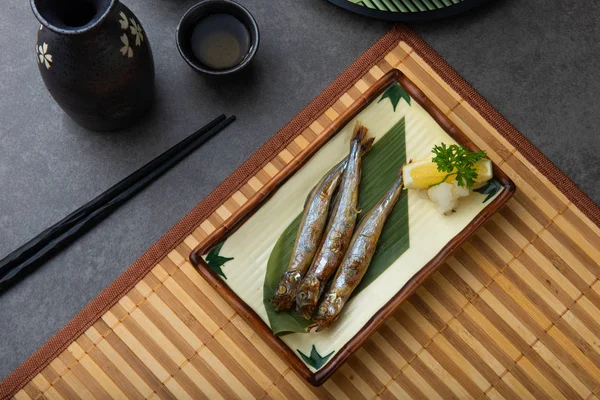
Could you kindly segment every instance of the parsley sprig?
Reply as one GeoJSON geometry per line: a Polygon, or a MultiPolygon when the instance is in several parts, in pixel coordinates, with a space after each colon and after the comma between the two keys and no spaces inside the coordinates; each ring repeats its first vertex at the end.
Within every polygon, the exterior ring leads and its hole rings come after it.
{"type": "Polygon", "coordinates": [[[438,171],[443,172],[447,172],[447,174],[440,182],[430,185],[430,187],[438,185],[446,181],[448,177],[456,175],[456,180],[458,185],[470,188],[474,185],[478,175],[474,166],[475,163],[486,157],[485,151],[481,150],[472,152],[462,146],[454,144],[447,146],[444,142],[439,145],[435,145],[432,151],[435,155],[431,160],[437,164],[438,171]]]}

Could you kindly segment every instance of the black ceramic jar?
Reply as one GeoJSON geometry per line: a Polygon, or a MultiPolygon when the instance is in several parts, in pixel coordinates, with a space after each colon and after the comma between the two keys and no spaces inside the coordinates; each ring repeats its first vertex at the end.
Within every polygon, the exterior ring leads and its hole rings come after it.
{"type": "Polygon", "coordinates": [[[135,15],[117,0],[30,0],[34,14],[41,23],[35,48],[37,61],[43,81],[53,97],[66,113],[85,128],[98,131],[111,131],[128,127],[141,118],[151,105],[154,89],[154,66],[152,52],[145,32],[135,15]]]}

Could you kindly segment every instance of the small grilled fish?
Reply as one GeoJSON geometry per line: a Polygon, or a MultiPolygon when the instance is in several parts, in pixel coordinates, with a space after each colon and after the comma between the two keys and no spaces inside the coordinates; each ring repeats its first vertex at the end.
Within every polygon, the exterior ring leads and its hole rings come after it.
{"type": "Polygon", "coordinates": [[[316,326],[318,331],[330,326],[337,318],[345,303],[361,281],[368,268],[371,261],[384,225],[400,196],[403,185],[402,171],[401,169],[398,177],[388,191],[374,208],[366,214],[354,233],[349,247],[328,291],[324,296],[315,316],[316,326]]]}
{"type": "Polygon", "coordinates": [[[350,242],[359,211],[357,209],[358,194],[361,172],[361,157],[363,153],[361,147],[370,147],[373,140],[366,137],[367,129],[357,122],[354,129],[348,161],[340,185],[339,192],[320,246],[309,270],[299,286],[296,297],[296,309],[305,318],[310,319],[317,305],[320,297],[328,280],[338,267],[350,242]]]}
{"type": "Polygon", "coordinates": [[[291,308],[294,302],[298,286],[310,265],[316,252],[324,231],[330,204],[333,195],[339,184],[347,162],[347,157],[326,173],[310,192],[306,200],[302,219],[288,266],[284,272],[274,293],[273,302],[275,311],[279,312],[291,308]]]}

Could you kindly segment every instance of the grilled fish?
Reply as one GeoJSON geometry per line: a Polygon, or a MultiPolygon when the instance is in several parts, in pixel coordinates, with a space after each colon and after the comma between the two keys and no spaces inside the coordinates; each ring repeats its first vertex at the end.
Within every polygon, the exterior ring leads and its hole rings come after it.
{"type": "Polygon", "coordinates": [[[314,257],[323,234],[332,197],[339,184],[347,162],[347,158],[336,165],[324,175],[311,191],[307,197],[302,218],[290,260],[287,268],[282,275],[274,294],[273,303],[275,311],[279,312],[291,308],[294,302],[298,285],[308,269],[314,257]]]}
{"type": "Polygon", "coordinates": [[[305,318],[310,319],[318,303],[320,297],[328,280],[338,267],[350,242],[359,211],[357,210],[358,190],[361,174],[361,157],[363,153],[361,147],[369,146],[373,142],[373,138],[367,139],[367,129],[357,122],[355,126],[346,168],[342,177],[336,201],[334,206],[321,243],[309,270],[299,286],[296,297],[296,309],[305,318]]]}
{"type": "Polygon", "coordinates": [[[324,296],[315,316],[317,331],[321,330],[331,325],[337,318],[345,303],[361,281],[368,268],[376,249],[379,238],[388,217],[400,197],[403,184],[402,170],[400,170],[398,177],[385,195],[364,217],[357,228],[349,247],[327,293],[324,296]]]}

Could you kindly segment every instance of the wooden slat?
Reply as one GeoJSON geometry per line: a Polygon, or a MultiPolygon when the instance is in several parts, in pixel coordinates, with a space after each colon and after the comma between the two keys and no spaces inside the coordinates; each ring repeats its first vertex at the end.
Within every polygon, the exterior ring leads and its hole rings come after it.
{"type": "MultiPolygon", "coordinates": [[[[345,391],[350,398],[365,398],[367,399],[375,397],[377,392],[385,386],[383,384],[379,385],[376,380],[370,379],[359,372],[363,370],[357,370],[348,362],[341,367],[336,373],[333,380],[344,380],[344,382],[348,382],[348,384],[341,384],[338,382],[339,386],[344,387],[351,385],[352,390],[345,391]]],[[[356,368],[356,361],[353,363],[356,368]]]]}
{"type": "Polygon", "coordinates": [[[552,381],[547,378],[527,357],[523,357],[518,361],[517,365],[513,370],[513,374],[522,380],[525,384],[533,392],[537,392],[535,397],[542,397],[550,399],[566,399],[556,386],[554,385],[552,381]]]}
{"type": "Polygon", "coordinates": [[[124,325],[120,324],[114,328],[114,332],[120,340],[141,362],[144,371],[143,373],[148,381],[154,381],[156,377],[160,382],[165,380],[171,375],[165,368],[145,346],[124,325]],[[146,370],[151,373],[148,374],[146,370]]]}
{"type": "Polygon", "coordinates": [[[447,85],[443,85],[429,74],[433,71],[426,70],[421,64],[422,58],[412,52],[409,57],[405,57],[398,68],[411,79],[444,114],[448,114],[452,110],[459,104],[459,100],[458,95],[451,94],[447,90],[447,85]]]}
{"type": "MultiPolygon", "coordinates": [[[[411,393],[411,397],[418,398],[439,399],[443,399],[443,394],[449,393],[449,389],[438,380],[433,384],[439,388],[433,387],[430,382],[422,377],[415,369],[408,365],[399,376],[394,379],[397,380],[401,377],[401,385],[408,391],[413,391],[416,395],[417,393],[421,394],[414,397],[411,393]],[[408,383],[409,380],[411,384],[408,383]]],[[[423,373],[424,366],[420,363],[419,368],[423,373]]]]}
{"type": "Polygon", "coordinates": [[[211,350],[205,347],[200,350],[199,354],[213,372],[223,380],[227,386],[237,397],[244,398],[256,397],[257,394],[262,394],[259,388],[253,387],[254,391],[254,394],[241,382],[236,374],[239,375],[239,370],[237,367],[235,372],[231,371],[230,367],[236,364],[227,357],[225,361],[232,364],[228,365],[224,364],[219,357],[214,354],[211,350]]]}
{"type": "Polygon", "coordinates": [[[519,348],[524,349],[528,346],[513,339],[514,333],[506,327],[495,313],[481,301],[476,301],[465,307],[464,312],[457,318],[461,325],[468,330],[468,333],[486,346],[488,351],[506,368],[510,367],[515,359],[517,359],[522,353],[519,348]]]}
{"type": "Polygon", "coordinates": [[[106,360],[113,364],[115,369],[111,372],[111,376],[118,375],[125,377],[131,384],[144,398],[149,396],[154,391],[150,386],[138,372],[136,372],[136,366],[131,362],[131,358],[126,355],[122,355],[110,344],[108,340],[103,340],[98,343],[97,348],[104,356],[106,360]]]}
{"type": "MultiPolygon", "coordinates": [[[[494,357],[487,353],[485,359],[478,355],[474,349],[470,348],[468,344],[452,329],[445,329],[441,335],[436,336],[429,350],[434,356],[438,354],[445,360],[447,364],[454,364],[451,369],[455,369],[461,370],[466,376],[466,381],[472,381],[475,386],[482,391],[488,388],[491,383],[496,380],[498,375],[488,366],[489,361],[488,357],[494,357]]],[[[498,370],[503,372],[503,368],[499,365],[498,370]]],[[[474,391],[473,386],[470,390],[474,391]]]]}
{"type": "Polygon", "coordinates": [[[255,381],[262,390],[267,390],[280,376],[273,370],[263,369],[269,364],[265,362],[261,362],[260,353],[256,352],[251,346],[243,341],[233,342],[231,336],[239,338],[239,336],[236,336],[235,328],[230,323],[214,335],[215,339],[226,351],[241,367],[248,375],[251,379],[255,381]]]}
{"type": "Polygon", "coordinates": [[[28,400],[33,398],[31,397],[30,397],[24,389],[23,389],[19,391],[14,395],[14,399],[19,400],[28,400]]]}
{"type": "Polygon", "coordinates": [[[225,399],[238,397],[235,393],[219,374],[214,371],[202,357],[200,354],[195,355],[190,361],[190,363],[194,368],[219,394],[219,396],[225,398],[225,399]]]}
{"type": "Polygon", "coordinates": [[[85,384],[77,377],[73,371],[69,371],[61,376],[61,380],[77,394],[80,398],[85,399],[93,398],[94,396],[90,390],[94,390],[92,388],[88,388],[86,384],[85,384]]]}

